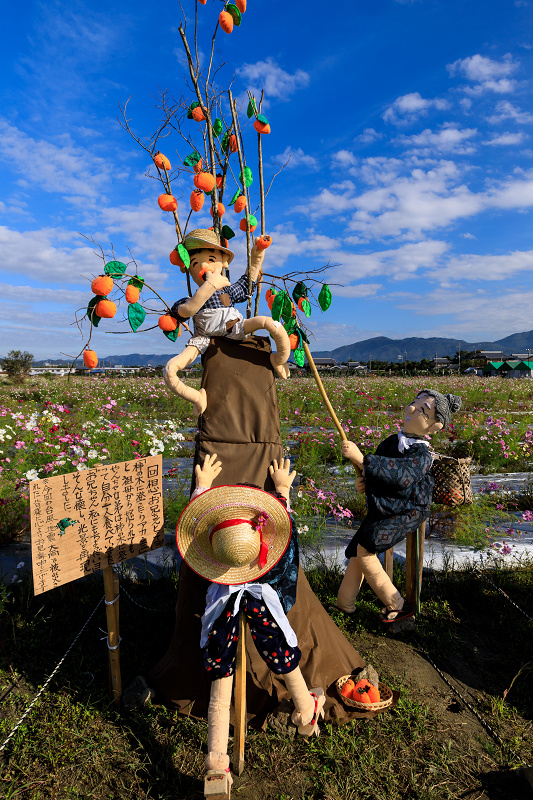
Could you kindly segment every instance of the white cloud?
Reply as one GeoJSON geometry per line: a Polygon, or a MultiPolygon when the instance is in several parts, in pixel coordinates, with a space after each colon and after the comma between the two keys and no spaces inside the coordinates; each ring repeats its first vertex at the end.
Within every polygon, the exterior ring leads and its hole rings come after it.
{"type": "Polygon", "coordinates": [[[461,74],[474,85],[464,87],[464,91],[470,94],[475,95],[488,91],[499,93],[513,92],[516,87],[516,81],[509,78],[517,69],[518,64],[512,60],[511,54],[506,54],[500,62],[478,54],[458,60],[446,66],[451,76],[461,74]]]}
{"type": "Polygon", "coordinates": [[[496,113],[488,117],[488,121],[494,124],[510,119],[514,120],[517,124],[529,124],[533,122],[533,114],[521,111],[518,107],[506,100],[504,101],[499,101],[496,105],[496,113]]]}
{"type": "Polygon", "coordinates": [[[508,132],[495,137],[488,141],[484,142],[484,144],[489,145],[513,145],[520,144],[525,138],[523,132],[511,133],[508,132]]]}
{"type": "Polygon", "coordinates": [[[285,164],[287,168],[295,168],[301,166],[305,166],[312,169],[318,169],[318,162],[314,157],[307,154],[300,148],[293,149],[291,146],[287,146],[283,152],[273,157],[271,161],[281,164],[289,163],[285,164]]]}
{"type": "Polygon", "coordinates": [[[280,67],[271,56],[263,61],[259,61],[253,64],[243,64],[238,71],[239,77],[255,95],[260,95],[263,88],[267,97],[288,100],[290,95],[309,84],[310,78],[309,74],[300,69],[291,74],[280,67]]]}
{"type": "Polygon", "coordinates": [[[383,133],[377,131],[373,128],[366,128],[363,132],[354,138],[354,142],[358,142],[364,144],[369,144],[374,142],[383,138],[383,133]]]}
{"type": "Polygon", "coordinates": [[[343,150],[338,151],[332,155],[332,160],[337,164],[342,167],[350,167],[355,165],[357,161],[353,153],[347,150],[343,149],[343,150]]]}
{"type": "Polygon", "coordinates": [[[450,106],[447,100],[439,98],[429,99],[423,98],[418,91],[398,97],[383,113],[382,118],[386,121],[397,124],[403,122],[410,122],[421,116],[426,115],[432,108],[440,110],[446,109],[450,106]]]}
{"type": "Polygon", "coordinates": [[[521,273],[530,273],[533,268],[533,250],[528,251],[514,251],[504,255],[489,255],[466,254],[450,258],[446,265],[442,266],[439,270],[439,276],[443,278],[447,277],[473,281],[502,281],[521,273]]]}
{"type": "Polygon", "coordinates": [[[330,286],[333,295],[352,298],[371,297],[375,296],[383,287],[383,285],[378,283],[374,283],[372,284],[362,284],[354,286],[330,286]]]}
{"type": "Polygon", "coordinates": [[[477,135],[477,129],[473,128],[460,129],[452,125],[447,125],[437,132],[427,129],[418,134],[411,136],[402,136],[397,138],[396,141],[405,146],[412,149],[408,152],[415,152],[422,155],[434,152],[465,154],[473,153],[475,149],[468,141],[477,135]]]}
{"type": "Polygon", "coordinates": [[[476,240],[477,238],[476,236],[468,232],[464,232],[466,233],[461,233],[460,236],[466,239],[471,239],[476,240]]]}

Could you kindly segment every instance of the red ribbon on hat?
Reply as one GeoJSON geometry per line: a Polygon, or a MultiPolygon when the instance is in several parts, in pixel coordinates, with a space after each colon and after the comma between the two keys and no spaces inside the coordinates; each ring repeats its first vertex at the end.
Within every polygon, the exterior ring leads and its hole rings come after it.
{"type": "Polygon", "coordinates": [[[240,519],[238,518],[226,520],[215,525],[211,530],[209,535],[210,543],[212,543],[213,534],[218,531],[226,528],[241,524],[249,524],[255,530],[259,531],[260,537],[260,548],[258,560],[258,564],[262,568],[267,565],[268,551],[268,545],[263,541],[262,529],[268,520],[268,516],[262,511],[253,519],[240,519]]]}

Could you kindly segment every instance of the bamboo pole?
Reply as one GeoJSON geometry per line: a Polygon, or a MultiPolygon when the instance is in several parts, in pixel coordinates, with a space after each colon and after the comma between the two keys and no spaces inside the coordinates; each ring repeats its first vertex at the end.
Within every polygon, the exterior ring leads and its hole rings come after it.
{"type": "Polygon", "coordinates": [[[408,603],[416,609],[418,614],[420,611],[420,600],[422,581],[424,545],[426,522],[424,521],[416,531],[408,536],[406,542],[406,599],[408,603]]]}
{"type": "Polygon", "coordinates": [[[239,777],[244,769],[244,752],[246,729],[246,648],[245,644],[246,628],[245,614],[240,610],[239,617],[239,635],[237,651],[234,691],[234,707],[235,711],[234,722],[233,770],[239,777]]]}
{"type": "Polygon", "coordinates": [[[120,662],[120,651],[119,644],[120,640],[119,631],[119,615],[118,611],[119,583],[118,575],[114,573],[113,568],[110,566],[103,568],[104,589],[106,604],[106,613],[108,634],[107,639],[109,662],[110,685],[112,697],[115,704],[119,704],[122,692],[120,662]]]}
{"type": "Polygon", "coordinates": [[[393,575],[393,549],[392,547],[385,551],[384,560],[384,568],[387,575],[392,582],[393,575]]]}

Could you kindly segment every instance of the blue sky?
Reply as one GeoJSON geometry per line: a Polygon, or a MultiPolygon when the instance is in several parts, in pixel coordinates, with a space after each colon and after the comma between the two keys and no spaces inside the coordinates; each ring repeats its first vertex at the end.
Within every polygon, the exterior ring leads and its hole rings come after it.
{"type": "MultiPolygon", "coordinates": [[[[250,0],[240,28],[216,36],[215,63],[225,62],[216,80],[225,89],[233,78],[233,95],[243,98],[246,89],[265,90],[272,134],[263,137],[266,181],[291,156],[288,165],[277,177],[267,200],[266,223],[275,242],[267,252],[265,271],[277,274],[336,263],[329,276],[335,298],[326,315],[315,309],[309,323],[315,338],[311,349],[325,350],[374,336],[451,336],[473,341],[499,338],[531,327],[533,248],[533,84],[533,0],[373,0],[341,0],[335,4],[250,0]]],[[[38,358],[78,353],[84,343],[72,321],[91,296],[89,281],[102,270],[81,232],[127,261],[129,247],[144,278],[170,303],[186,294],[184,279],[167,261],[176,238],[170,216],[157,208],[158,184],[146,176],[151,160],[117,123],[118,105],[131,96],[128,111],[138,136],[150,136],[161,118],[154,97],[160,87],[192,101],[194,97],[186,82],[179,34],[180,4],[110,1],[39,3],[26,0],[5,8],[0,55],[0,356],[13,348],[30,350],[38,358]]],[[[135,352],[172,354],[177,349],[158,331],[117,336],[106,332],[129,329],[117,319],[101,323],[91,342],[100,355],[135,352]]],[[[199,8],[199,48],[205,56],[222,2],[211,0],[199,8]]],[[[161,148],[174,164],[191,150],[171,136],[161,148]]],[[[172,184],[182,209],[186,209],[192,181],[184,174],[172,184]]],[[[252,167],[256,136],[249,122],[243,136],[252,167]]],[[[244,233],[231,241],[242,264],[244,233]]],[[[224,219],[238,231],[237,217],[230,209],[224,219]]],[[[201,211],[194,226],[204,226],[211,218],[201,211]]],[[[194,14],[193,0],[182,0],[186,14],[194,14]]]]}

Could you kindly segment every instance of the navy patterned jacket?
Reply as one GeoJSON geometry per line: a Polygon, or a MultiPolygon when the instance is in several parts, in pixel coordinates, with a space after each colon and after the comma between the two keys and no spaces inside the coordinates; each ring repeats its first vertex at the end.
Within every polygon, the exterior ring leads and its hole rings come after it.
{"type": "Polygon", "coordinates": [[[365,455],[364,461],[366,488],[367,514],[345,552],[346,558],[355,557],[359,543],[370,552],[377,553],[383,552],[404,539],[412,532],[416,530],[429,513],[434,483],[434,479],[431,470],[433,460],[431,452],[427,445],[414,443],[402,453],[398,450],[398,434],[393,434],[379,444],[374,455],[365,455]]]}

